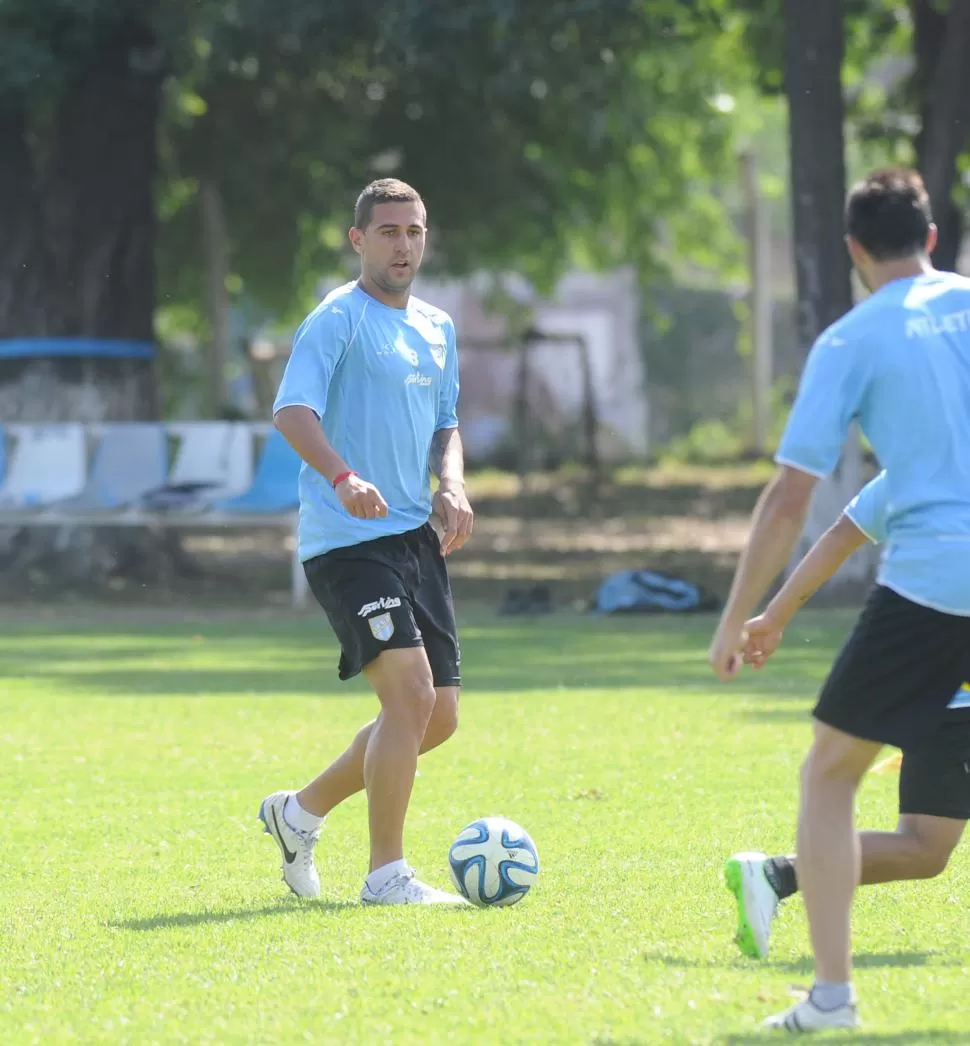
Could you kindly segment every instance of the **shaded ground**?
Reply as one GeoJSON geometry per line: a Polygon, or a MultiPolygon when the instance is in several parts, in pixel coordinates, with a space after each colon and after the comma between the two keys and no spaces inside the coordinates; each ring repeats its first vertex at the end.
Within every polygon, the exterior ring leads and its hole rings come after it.
{"type": "MultiPolygon", "coordinates": [[[[547,583],[557,606],[587,601],[604,575],[621,568],[644,567],[675,573],[723,595],[746,533],[748,516],[769,471],[767,464],[730,467],[629,469],[617,473],[597,494],[582,472],[566,472],[530,477],[522,493],[517,478],[496,472],[476,475],[468,483],[477,518],[474,540],[449,562],[457,599],[496,605],[509,588],[547,583]]],[[[284,527],[275,526],[251,530],[235,528],[188,529],[181,535],[185,561],[161,579],[130,574],[115,581],[103,597],[121,602],[232,604],[255,601],[267,606],[289,602],[291,536],[284,527]]],[[[0,591],[4,603],[66,598],[49,585],[39,583],[0,591]]]]}

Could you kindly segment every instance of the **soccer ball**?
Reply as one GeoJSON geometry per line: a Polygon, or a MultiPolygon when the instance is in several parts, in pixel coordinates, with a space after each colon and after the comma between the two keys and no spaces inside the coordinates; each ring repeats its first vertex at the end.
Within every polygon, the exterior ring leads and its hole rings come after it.
{"type": "Polygon", "coordinates": [[[535,845],[527,832],[519,824],[501,817],[488,817],[474,821],[464,828],[450,848],[449,861],[452,879],[459,892],[473,904],[480,907],[512,905],[521,900],[530,889],[538,874],[539,860],[535,845]]]}

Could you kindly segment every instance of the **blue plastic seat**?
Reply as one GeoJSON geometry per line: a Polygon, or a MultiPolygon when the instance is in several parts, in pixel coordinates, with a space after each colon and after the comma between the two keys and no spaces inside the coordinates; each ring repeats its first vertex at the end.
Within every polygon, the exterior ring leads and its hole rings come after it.
{"type": "Polygon", "coordinates": [[[213,510],[231,513],[254,513],[277,514],[295,510],[299,503],[298,483],[301,464],[301,459],[281,434],[274,429],[267,438],[262,448],[250,488],[241,495],[212,504],[213,510]]]}
{"type": "Polygon", "coordinates": [[[55,507],[62,511],[84,511],[115,510],[132,506],[148,491],[164,483],[168,469],[168,452],[167,437],[163,426],[158,423],[114,423],[105,426],[95,453],[87,483],[78,496],[57,503],[55,507]]]}

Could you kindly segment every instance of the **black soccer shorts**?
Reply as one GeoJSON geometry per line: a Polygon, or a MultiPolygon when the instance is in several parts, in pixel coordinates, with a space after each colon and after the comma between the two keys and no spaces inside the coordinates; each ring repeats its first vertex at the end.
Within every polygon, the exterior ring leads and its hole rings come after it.
{"type": "Polygon", "coordinates": [[[303,563],[309,586],[328,619],[341,647],[337,676],[342,680],[350,679],[387,649],[424,646],[429,661],[435,687],[460,686],[460,651],[449,576],[436,533],[430,523],[414,530],[328,551],[303,563]]]}
{"type": "Polygon", "coordinates": [[[949,712],[941,725],[928,741],[917,749],[903,752],[899,783],[899,814],[924,815],[970,821],[970,719],[965,710],[949,712]]]}
{"type": "Polygon", "coordinates": [[[841,650],[823,686],[813,715],[820,721],[856,737],[893,746],[906,751],[919,749],[933,735],[947,714],[946,707],[964,681],[970,678],[970,618],[944,613],[913,602],[879,584],[872,589],[855,626],[841,650]]]}

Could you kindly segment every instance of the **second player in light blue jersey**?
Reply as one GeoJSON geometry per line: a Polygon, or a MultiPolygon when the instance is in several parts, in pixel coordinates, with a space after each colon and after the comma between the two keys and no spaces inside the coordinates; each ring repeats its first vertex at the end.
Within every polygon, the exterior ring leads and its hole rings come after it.
{"type": "MultiPolygon", "coordinates": [[[[895,831],[859,831],[861,885],[936,877],[944,871],[970,817],[970,680],[958,689],[939,728],[921,747],[905,751],[899,763],[898,822],[895,831]]],[[[816,542],[760,616],[746,623],[746,661],[760,668],[778,650],[787,627],[800,608],[867,540],[878,545],[886,540],[890,512],[888,476],[885,471],[867,484],[845,509],[838,521],[816,542]]],[[[757,851],[736,853],[725,863],[725,882],[736,898],[738,922],[736,941],[742,952],[753,958],[767,957],[772,924],[780,902],[798,891],[795,856],[785,855],[770,857],[757,851]]]]}
{"type": "Polygon", "coordinates": [[[872,295],[824,332],[812,348],[778,453],[778,470],[760,498],[730,594],[708,654],[718,678],[731,679],[739,667],[745,624],[794,551],[816,482],[834,471],[854,421],[864,431],[887,475],[887,531],[878,578],[857,623],[826,679],[813,712],[815,739],[802,772],[798,835],[798,873],[811,931],[817,978],[809,997],[767,1023],[791,1032],[857,1025],[851,977],[850,912],[860,867],[852,814],[857,787],[884,744],[916,749],[935,734],[959,685],[970,675],[970,280],[934,270],[929,258],[937,238],[925,189],[917,172],[893,169],[873,173],[850,191],[845,216],[847,245],[857,272],[872,295]]]}

